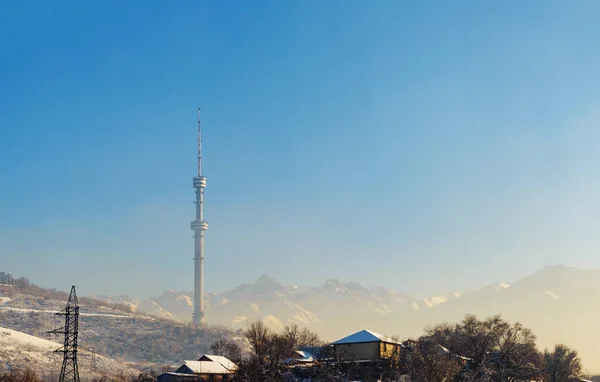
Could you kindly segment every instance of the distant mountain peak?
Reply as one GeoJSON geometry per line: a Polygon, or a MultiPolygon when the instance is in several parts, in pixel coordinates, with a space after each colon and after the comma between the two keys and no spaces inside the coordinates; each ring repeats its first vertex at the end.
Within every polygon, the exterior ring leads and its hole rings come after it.
{"type": "Polygon", "coordinates": [[[251,293],[256,294],[267,294],[284,291],[285,287],[281,284],[274,278],[268,275],[264,274],[257,279],[257,281],[250,285],[248,289],[251,293]]]}
{"type": "Polygon", "coordinates": [[[550,278],[563,277],[567,275],[574,275],[582,272],[586,272],[589,270],[585,270],[575,267],[569,266],[562,264],[557,264],[553,265],[548,265],[529,276],[523,279],[534,278],[550,278]]]}

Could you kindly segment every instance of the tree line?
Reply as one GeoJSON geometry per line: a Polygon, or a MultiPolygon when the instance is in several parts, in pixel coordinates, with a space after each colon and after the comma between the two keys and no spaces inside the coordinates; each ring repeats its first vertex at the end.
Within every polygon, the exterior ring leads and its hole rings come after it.
{"type": "Polygon", "coordinates": [[[0,271],[0,284],[9,285],[16,285],[20,286],[24,285],[24,282],[28,284],[28,280],[22,277],[17,279],[10,273],[8,273],[0,271]]]}
{"type": "Polygon", "coordinates": [[[426,329],[420,338],[404,340],[398,354],[374,363],[368,374],[366,364],[355,362],[341,354],[336,354],[331,346],[326,346],[316,333],[294,326],[286,327],[279,333],[272,331],[261,321],[252,322],[244,333],[251,350],[248,358],[241,360],[241,350],[236,343],[224,340],[213,344],[212,350],[215,354],[225,356],[238,362],[240,367],[234,381],[244,382],[263,381],[299,381],[309,378],[314,381],[327,381],[360,379],[366,381],[374,381],[465,382],[535,381],[562,382],[580,381],[585,379],[600,382],[600,376],[593,376],[584,373],[582,363],[577,351],[564,344],[558,344],[552,349],[538,350],[534,333],[519,323],[509,323],[498,315],[482,319],[467,314],[460,322],[440,324],[426,329]],[[316,363],[310,367],[294,368],[288,366],[288,361],[296,356],[296,348],[323,346],[316,363]]]}

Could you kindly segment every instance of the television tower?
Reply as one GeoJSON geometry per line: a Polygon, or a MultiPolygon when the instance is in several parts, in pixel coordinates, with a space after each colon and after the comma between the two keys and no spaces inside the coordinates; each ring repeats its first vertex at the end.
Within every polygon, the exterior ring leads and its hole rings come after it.
{"type": "Polygon", "coordinates": [[[206,178],[202,174],[202,147],[201,130],[200,109],[198,109],[198,173],[193,179],[193,186],[195,189],[196,219],[191,224],[191,228],[194,232],[195,245],[194,256],[194,269],[195,273],[194,284],[194,301],[193,324],[196,327],[202,328],[206,327],[206,323],[204,305],[204,233],[208,228],[208,224],[203,218],[203,211],[204,189],[206,186],[206,178]]]}

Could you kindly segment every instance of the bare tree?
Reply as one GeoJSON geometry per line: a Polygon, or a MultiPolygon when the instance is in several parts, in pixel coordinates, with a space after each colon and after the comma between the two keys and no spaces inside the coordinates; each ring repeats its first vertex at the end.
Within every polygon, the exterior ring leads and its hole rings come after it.
{"type": "Polygon", "coordinates": [[[271,366],[279,365],[284,361],[290,358],[294,355],[294,344],[291,339],[282,334],[278,334],[272,333],[269,339],[269,344],[267,350],[267,357],[271,366]]]}
{"type": "Polygon", "coordinates": [[[405,350],[401,354],[401,370],[406,374],[410,375],[411,379],[415,381],[431,382],[448,381],[460,371],[461,367],[460,359],[456,357],[430,337],[425,336],[416,341],[409,341],[405,342],[405,350]]]}
{"type": "Polygon", "coordinates": [[[212,344],[211,347],[212,352],[216,355],[223,356],[229,359],[235,363],[239,363],[241,361],[242,351],[240,346],[236,342],[225,339],[220,339],[212,344]]]}
{"type": "MultiPolygon", "coordinates": [[[[253,352],[253,357],[249,360],[241,365],[236,380],[245,381],[262,380],[280,380],[286,372],[285,362],[295,356],[295,352],[299,347],[310,346],[317,346],[322,343],[317,334],[307,329],[301,329],[296,325],[285,327],[281,333],[275,333],[268,329],[262,321],[255,321],[250,324],[248,328],[244,333],[252,348],[253,352]]],[[[214,344],[221,347],[220,343],[214,344]]]]}
{"type": "Polygon", "coordinates": [[[551,352],[546,349],[544,353],[544,370],[545,380],[552,382],[567,382],[579,376],[582,371],[582,365],[578,355],[577,351],[572,349],[567,346],[562,344],[555,345],[554,351],[551,352]]]}
{"type": "Polygon", "coordinates": [[[500,337],[495,361],[499,376],[503,380],[529,380],[540,375],[541,366],[541,357],[535,345],[536,337],[530,329],[526,328],[521,323],[514,323],[503,332],[500,337]]]}
{"type": "Polygon", "coordinates": [[[477,319],[474,315],[467,315],[462,321],[456,324],[442,324],[427,330],[428,337],[436,343],[444,346],[453,354],[465,357],[469,359],[468,365],[462,372],[464,379],[489,380],[525,380],[539,375],[541,367],[540,356],[535,344],[536,337],[531,331],[519,323],[509,324],[498,315],[482,320],[477,319]]]}
{"type": "Polygon", "coordinates": [[[285,327],[282,333],[283,336],[287,338],[295,349],[302,347],[315,347],[323,345],[323,343],[319,337],[317,333],[313,332],[306,328],[300,329],[298,325],[294,324],[294,325],[285,327]]]}
{"type": "Polygon", "coordinates": [[[268,353],[268,349],[270,345],[270,340],[272,333],[268,327],[261,321],[255,321],[251,322],[248,328],[244,333],[252,348],[255,356],[261,363],[265,360],[268,353]]]}

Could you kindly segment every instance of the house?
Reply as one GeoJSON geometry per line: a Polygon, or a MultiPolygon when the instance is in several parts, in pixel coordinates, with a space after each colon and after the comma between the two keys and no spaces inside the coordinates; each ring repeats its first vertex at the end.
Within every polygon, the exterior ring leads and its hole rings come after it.
{"type": "Polygon", "coordinates": [[[296,381],[310,381],[329,382],[334,375],[344,376],[342,380],[348,381],[379,380],[400,380],[396,376],[398,363],[400,359],[401,351],[404,352],[404,345],[397,340],[368,330],[363,330],[324,346],[304,347],[296,350],[295,355],[286,361],[288,370],[296,381]]]}
{"type": "Polygon", "coordinates": [[[174,372],[168,372],[158,376],[158,382],[216,381],[230,381],[238,368],[237,365],[225,357],[212,355],[204,355],[195,361],[187,361],[174,372]]]}
{"type": "Polygon", "coordinates": [[[332,343],[336,357],[342,360],[357,361],[399,360],[400,352],[404,345],[399,341],[391,338],[374,332],[369,330],[363,330],[343,338],[332,343]]]}

